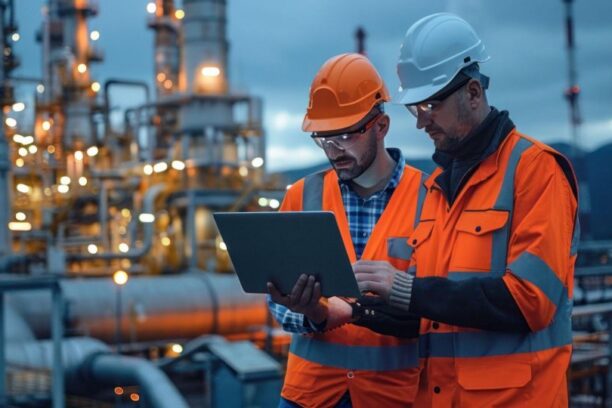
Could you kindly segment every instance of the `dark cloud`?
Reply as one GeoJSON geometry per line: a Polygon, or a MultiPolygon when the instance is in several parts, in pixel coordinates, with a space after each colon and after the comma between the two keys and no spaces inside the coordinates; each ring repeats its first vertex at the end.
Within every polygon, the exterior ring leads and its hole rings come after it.
{"type": "MultiPolygon", "coordinates": [[[[508,109],[520,129],[546,141],[569,140],[568,113],[567,103],[562,95],[567,85],[567,58],[565,50],[564,4],[562,0],[537,1],[525,0],[445,0],[423,2],[388,0],[320,0],[298,1],[274,0],[228,0],[228,36],[231,44],[230,63],[231,81],[236,88],[245,89],[264,98],[269,146],[287,150],[293,146],[314,150],[301,156],[316,160],[319,154],[300,130],[300,119],[306,103],[309,84],[320,65],[330,56],[355,49],[354,31],[360,24],[368,32],[367,52],[393,92],[396,88],[395,63],[402,38],[407,28],[422,16],[439,11],[456,12],[472,23],[483,39],[492,57],[482,68],[492,79],[490,100],[496,107],[508,109]]],[[[578,73],[582,91],[580,101],[585,123],[582,143],[590,148],[612,139],[612,80],[610,76],[612,61],[612,2],[605,0],[575,0],[575,17],[578,73]]],[[[101,30],[102,36],[99,45],[107,57],[103,65],[93,68],[93,72],[101,81],[112,76],[153,81],[152,36],[146,25],[145,0],[105,0],[100,2],[100,15],[91,21],[90,27],[101,30]]],[[[24,63],[20,73],[40,76],[39,48],[32,41],[40,23],[39,11],[42,0],[16,1],[23,38],[17,49],[24,63]]],[[[388,110],[392,118],[392,128],[388,142],[403,147],[410,154],[425,154],[431,151],[431,142],[414,127],[414,120],[399,106],[388,110]]],[[[276,160],[272,151],[270,164],[275,168],[292,164],[276,160]]]]}

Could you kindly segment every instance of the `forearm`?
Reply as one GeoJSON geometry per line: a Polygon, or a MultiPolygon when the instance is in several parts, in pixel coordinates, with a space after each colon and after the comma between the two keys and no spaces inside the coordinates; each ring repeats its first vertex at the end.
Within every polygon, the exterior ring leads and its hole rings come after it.
{"type": "Polygon", "coordinates": [[[332,297],[328,299],[327,307],[328,305],[328,313],[325,328],[325,330],[330,330],[351,322],[352,320],[352,307],[347,302],[340,298],[336,297],[332,297]]]}
{"type": "Polygon", "coordinates": [[[315,329],[305,317],[303,314],[294,312],[282,305],[273,302],[268,295],[267,298],[268,307],[271,314],[284,331],[296,334],[306,334],[315,332],[315,329]]]}
{"type": "Polygon", "coordinates": [[[409,311],[425,318],[448,324],[485,330],[519,332],[529,332],[529,326],[508,289],[501,278],[475,278],[462,281],[452,281],[445,278],[430,277],[426,278],[415,278],[408,294],[406,290],[394,290],[395,297],[401,297],[403,292],[409,299],[409,311]]]}

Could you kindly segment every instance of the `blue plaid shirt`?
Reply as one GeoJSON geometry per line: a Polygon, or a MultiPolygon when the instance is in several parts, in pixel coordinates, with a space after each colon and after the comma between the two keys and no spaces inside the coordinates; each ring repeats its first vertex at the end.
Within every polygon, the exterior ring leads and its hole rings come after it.
{"type": "MultiPolygon", "coordinates": [[[[339,180],[343,203],[347,217],[351,236],[357,259],[360,259],[369,237],[402,177],[405,163],[402,153],[399,149],[392,148],[387,149],[391,156],[397,162],[390,179],[385,188],[365,199],[360,197],[352,188],[350,183],[339,180]]],[[[305,334],[320,330],[315,325],[305,318],[303,314],[293,312],[284,306],[273,302],[267,295],[269,309],[276,320],[286,332],[305,334]]]]}

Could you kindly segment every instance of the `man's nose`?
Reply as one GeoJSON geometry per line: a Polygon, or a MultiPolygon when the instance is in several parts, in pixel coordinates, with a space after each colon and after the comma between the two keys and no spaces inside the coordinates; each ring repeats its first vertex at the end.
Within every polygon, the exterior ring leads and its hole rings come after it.
{"type": "Polygon", "coordinates": [[[336,143],[331,142],[327,144],[326,145],[325,152],[328,158],[332,160],[336,159],[338,157],[342,156],[344,152],[344,149],[340,148],[336,143]]]}
{"type": "Polygon", "coordinates": [[[431,117],[430,113],[424,111],[418,108],[417,113],[417,120],[416,125],[417,129],[422,129],[431,123],[431,117]]]}

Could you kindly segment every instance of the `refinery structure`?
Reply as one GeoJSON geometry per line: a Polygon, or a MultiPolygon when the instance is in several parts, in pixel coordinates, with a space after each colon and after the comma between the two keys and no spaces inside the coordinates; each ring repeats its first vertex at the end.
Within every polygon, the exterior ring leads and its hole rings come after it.
{"type": "MultiPolygon", "coordinates": [[[[0,380],[0,407],[277,407],[290,337],[274,326],[263,295],[245,295],[232,269],[225,245],[218,234],[212,215],[216,211],[278,210],[286,188],[284,179],[266,172],[266,148],[262,98],[233,89],[228,73],[227,0],[183,0],[179,8],[173,0],[153,0],[147,4],[148,21],[133,22],[153,31],[154,69],[149,82],[118,77],[99,82],[91,67],[104,62],[104,51],[96,46],[100,34],[88,24],[105,2],[92,0],[45,0],[37,36],[43,65],[38,77],[19,77],[15,72],[21,61],[14,48],[20,28],[14,12],[20,1],[0,0],[0,27],[4,56],[0,69],[0,219],[6,227],[0,228],[0,380]],[[117,96],[128,88],[146,96],[143,104],[117,109],[117,96]],[[17,98],[22,87],[35,90],[31,104],[17,98]]],[[[601,240],[582,242],[576,270],[574,321],[574,353],[568,377],[572,406],[605,406],[612,388],[612,373],[608,370],[612,340],[612,242],[601,240]]],[[[572,27],[571,0],[565,0],[568,36],[570,121],[576,139],[579,121],[572,27]]],[[[364,30],[357,30],[358,52],[364,52],[364,30]]],[[[586,226],[590,223],[590,207],[580,216],[586,226]]]]}
{"type": "Polygon", "coordinates": [[[103,51],[94,46],[99,33],[90,30],[87,23],[104,3],[87,0],[48,0],[44,6],[42,27],[37,33],[44,65],[39,79],[22,78],[12,75],[20,60],[11,47],[19,31],[14,16],[18,2],[2,1],[0,33],[4,33],[4,61],[0,73],[2,105],[0,148],[0,217],[7,228],[0,229],[0,258],[3,272],[10,272],[2,287],[5,324],[2,373],[7,379],[0,388],[1,404],[24,406],[140,406],[172,407],[189,406],[268,406],[262,394],[277,401],[280,384],[280,365],[257,347],[279,344],[266,327],[267,313],[263,296],[244,295],[232,271],[229,260],[212,218],[212,212],[278,208],[284,188],[265,175],[265,138],[260,97],[233,92],[227,73],[226,2],[222,0],[184,0],[182,9],[176,9],[173,0],[159,0],[148,4],[149,20],[141,22],[154,32],[155,90],[143,82],[114,78],[100,84],[91,74],[91,66],[103,62],[103,51]],[[147,103],[121,111],[122,124],[111,121],[113,91],[124,86],[143,90],[147,103]],[[27,106],[14,98],[16,86],[36,80],[35,106],[27,106]],[[271,392],[239,391],[248,381],[258,382],[257,390],[272,387],[271,392]],[[220,401],[230,385],[232,392],[220,401]],[[60,368],[65,375],[51,375],[60,368]],[[28,113],[34,120],[22,120],[28,113]]]}

